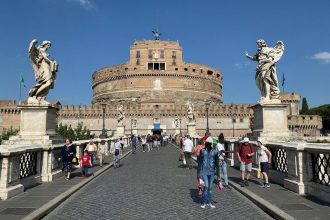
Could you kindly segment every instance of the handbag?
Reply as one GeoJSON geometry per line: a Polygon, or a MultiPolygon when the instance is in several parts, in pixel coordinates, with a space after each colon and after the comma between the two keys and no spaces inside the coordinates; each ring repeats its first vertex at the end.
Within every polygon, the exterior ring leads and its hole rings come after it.
{"type": "Polygon", "coordinates": [[[73,165],[78,165],[79,164],[78,159],[76,156],[77,155],[74,155],[71,162],[73,165]]]}

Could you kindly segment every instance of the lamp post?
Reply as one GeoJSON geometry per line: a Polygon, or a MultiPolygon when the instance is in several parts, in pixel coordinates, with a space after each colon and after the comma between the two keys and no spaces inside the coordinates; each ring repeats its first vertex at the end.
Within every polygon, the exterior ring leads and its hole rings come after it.
{"type": "Polygon", "coordinates": [[[102,103],[101,106],[102,104],[103,115],[102,113],[103,119],[103,123],[102,132],[100,136],[100,138],[107,138],[107,136],[105,128],[105,117],[106,103],[102,103]]]}
{"type": "Polygon", "coordinates": [[[210,135],[209,128],[208,112],[210,106],[210,102],[209,101],[205,101],[206,113],[206,115],[207,121],[205,134],[208,135],[210,135]]]}
{"type": "Polygon", "coordinates": [[[232,117],[232,129],[233,137],[235,137],[235,130],[234,125],[236,122],[236,114],[233,114],[232,117]]]}
{"type": "Polygon", "coordinates": [[[179,119],[180,127],[180,136],[182,136],[181,125],[181,120],[183,119],[179,118],[178,121],[179,119]]]}

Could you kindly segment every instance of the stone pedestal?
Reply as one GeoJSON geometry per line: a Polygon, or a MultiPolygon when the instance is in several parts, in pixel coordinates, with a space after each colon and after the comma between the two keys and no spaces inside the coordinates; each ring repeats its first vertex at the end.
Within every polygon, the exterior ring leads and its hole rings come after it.
{"type": "Polygon", "coordinates": [[[132,129],[132,134],[134,135],[138,135],[138,130],[136,129],[132,129]]]}
{"type": "Polygon", "coordinates": [[[188,135],[190,135],[190,137],[194,138],[198,138],[199,136],[196,131],[196,124],[194,123],[190,123],[187,125],[188,129],[188,135]]]}
{"type": "Polygon", "coordinates": [[[290,131],[288,130],[287,119],[287,105],[283,104],[262,104],[264,105],[257,104],[252,107],[254,112],[253,127],[253,131],[252,135],[254,139],[258,138],[262,139],[266,141],[275,140],[279,141],[280,140],[285,140],[290,137],[290,131]]]}
{"type": "Polygon", "coordinates": [[[125,136],[125,126],[123,125],[117,125],[116,130],[114,136],[116,137],[120,137],[125,136]]]}
{"type": "Polygon", "coordinates": [[[57,126],[57,111],[59,110],[59,106],[43,105],[22,105],[17,107],[21,110],[20,123],[20,131],[18,135],[12,137],[4,143],[10,145],[14,144],[23,145],[48,145],[62,143],[65,141],[57,135],[55,130],[57,126]]]}

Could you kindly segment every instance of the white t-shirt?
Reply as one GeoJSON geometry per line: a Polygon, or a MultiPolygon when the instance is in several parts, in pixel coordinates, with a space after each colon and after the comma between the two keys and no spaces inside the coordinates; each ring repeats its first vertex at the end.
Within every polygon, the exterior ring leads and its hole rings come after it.
{"type": "Polygon", "coordinates": [[[183,146],[184,144],[184,152],[192,152],[193,146],[193,142],[188,138],[184,141],[183,146]]]}
{"type": "Polygon", "coordinates": [[[216,146],[219,152],[219,158],[220,160],[224,160],[225,153],[221,153],[221,151],[225,151],[224,145],[220,143],[219,142],[216,146]]]}
{"type": "Polygon", "coordinates": [[[268,157],[266,152],[265,149],[267,148],[262,145],[259,149],[258,147],[257,153],[258,153],[259,162],[268,162],[268,157]]]}

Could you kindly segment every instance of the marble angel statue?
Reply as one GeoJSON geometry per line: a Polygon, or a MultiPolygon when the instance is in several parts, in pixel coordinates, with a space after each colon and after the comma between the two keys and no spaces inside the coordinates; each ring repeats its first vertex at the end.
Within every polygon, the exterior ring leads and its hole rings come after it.
{"type": "Polygon", "coordinates": [[[262,39],[257,41],[258,48],[257,52],[254,56],[250,56],[246,51],[246,57],[250,59],[258,62],[258,66],[257,66],[255,78],[257,86],[261,93],[261,98],[259,102],[260,104],[273,103],[280,103],[279,96],[280,93],[275,64],[279,61],[283,54],[284,50],[284,43],[281,41],[277,41],[275,48],[267,47],[266,42],[262,39]]]}
{"type": "Polygon", "coordinates": [[[118,125],[123,125],[123,121],[125,117],[124,114],[124,108],[122,104],[120,104],[117,108],[118,115],[117,119],[118,125]]]}
{"type": "Polygon", "coordinates": [[[187,113],[188,123],[190,123],[190,124],[195,122],[194,107],[193,103],[192,103],[188,101],[187,104],[187,113]]]}
{"type": "Polygon", "coordinates": [[[47,95],[50,89],[53,89],[56,77],[56,73],[58,70],[58,65],[56,61],[48,58],[47,50],[51,47],[51,41],[43,41],[37,48],[36,45],[39,42],[35,39],[30,42],[28,53],[35,75],[35,80],[38,82],[30,89],[29,93],[28,104],[50,104],[45,101],[47,95]]]}

